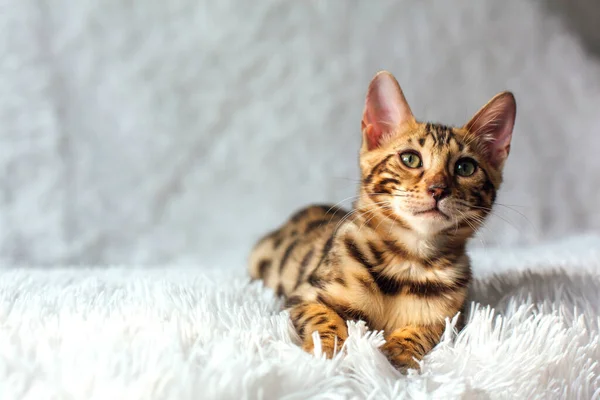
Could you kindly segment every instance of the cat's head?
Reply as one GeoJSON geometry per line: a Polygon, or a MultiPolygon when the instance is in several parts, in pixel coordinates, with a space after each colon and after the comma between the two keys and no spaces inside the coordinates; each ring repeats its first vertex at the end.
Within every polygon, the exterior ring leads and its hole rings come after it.
{"type": "Polygon", "coordinates": [[[406,228],[425,234],[434,234],[451,229],[474,232],[489,213],[502,180],[502,169],[509,152],[516,111],[515,97],[508,91],[495,96],[484,106],[463,127],[451,127],[438,124],[418,122],[414,117],[401,89],[396,80],[390,73],[383,71],[375,76],[369,86],[362,122],[363,141],[360,154],[360,165],[362,174],[361,203],[384,214],[406,228]]]}

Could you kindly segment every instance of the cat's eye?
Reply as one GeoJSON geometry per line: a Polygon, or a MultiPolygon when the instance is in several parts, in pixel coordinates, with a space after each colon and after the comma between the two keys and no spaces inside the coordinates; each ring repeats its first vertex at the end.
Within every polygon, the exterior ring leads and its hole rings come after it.
{"type": "Polygon", "coordinates": [[[403,164],[409,168],[418,168],[422,166],[422,161],[420,157],[417,153],[410,151],[408,151],[400,154],[400,158],[403,164]]]}
{"type": "Polygon", "coordinates": [[[477,165],[475,161],[469,158],[462,158],[457,161],[455,165],[455,171],[457,175],[464,177],[468,177],[474,174],[477,168],[477,165]]]}

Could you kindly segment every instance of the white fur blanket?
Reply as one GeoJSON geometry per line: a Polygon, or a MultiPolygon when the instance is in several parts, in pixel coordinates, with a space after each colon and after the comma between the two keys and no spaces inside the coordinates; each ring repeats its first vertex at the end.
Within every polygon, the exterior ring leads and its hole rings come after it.
{"type": "Polygon", "coordinates": [[[398,374],[377,350],[383,341],[380,334],[367,331],[363,324],[349,324],[350,334],[343,354],[331,361],[304,353],[294,343],[296,339],[286,313],[279,311],[280,301],[258,283],[249,284],[242,267],[234,271],[211,271],[187,267],[144,269],[113,268],[44,270],[34,269],[4,269],[0,274],[0,399],[229,399],[386,398],[585,399],[600,398],[600,236],[584,236],[524,249],[514,248],[479,250],[472,253],[476,278],[472,297],[476,302],[466,329],[457,336],[450,325],[442,342],[425,358],[421,373],[398,374]]]}

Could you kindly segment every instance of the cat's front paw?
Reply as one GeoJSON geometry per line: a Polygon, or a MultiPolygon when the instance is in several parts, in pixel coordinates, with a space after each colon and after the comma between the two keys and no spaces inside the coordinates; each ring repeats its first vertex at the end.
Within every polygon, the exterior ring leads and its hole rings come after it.
{"type": "MultiPolygon", "coordinates": [[[[322,353],[326,355],[326,358],[331,359],[336,354],[340,353],[343,345],[343,340],[338,337],[334,335],[321,335],[320,339],[321,345],[321,349],[322,353]]],[[[303,347],[302,345],[303,350],[313,355],[315,346],[312,337],[308,337],[304,340],[303,347]]]]}
{"type": "Polygon", "coordinates": [[[382,352],[387,358],[392,365],[402,373],[405,374],[409,368],[419,370],[419,363],[415,360],[415,356],[408,348],[397,341],[392,340],[385,343],[381,348],[382,352]]]}

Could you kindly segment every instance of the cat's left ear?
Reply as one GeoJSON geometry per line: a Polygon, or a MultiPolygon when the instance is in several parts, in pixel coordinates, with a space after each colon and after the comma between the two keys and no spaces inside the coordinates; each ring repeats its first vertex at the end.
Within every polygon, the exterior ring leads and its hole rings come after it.
{"type": "Polygon", "coordinates": [[[516,101],[512,92],[502,92],[493,97],[486,105],[482,107],[464,127],[468,131],[479,138],[484,147],[490,162],[495,168],[501,168],[509,153],[512,135],[516,114],[516,101]]]}
{"type": "Polygon", "coordinates": [[[369,151],[379,147],[389,138],[396,134],[403,125],[410,123],[414,123],[414,118],[410,108],[398,83],[394,76],[390,73],[386,71],[381,71],[374,76],[369,86],[366,98],[362,121],[362,129],[364,137],[364,144],[369,151]]]}

